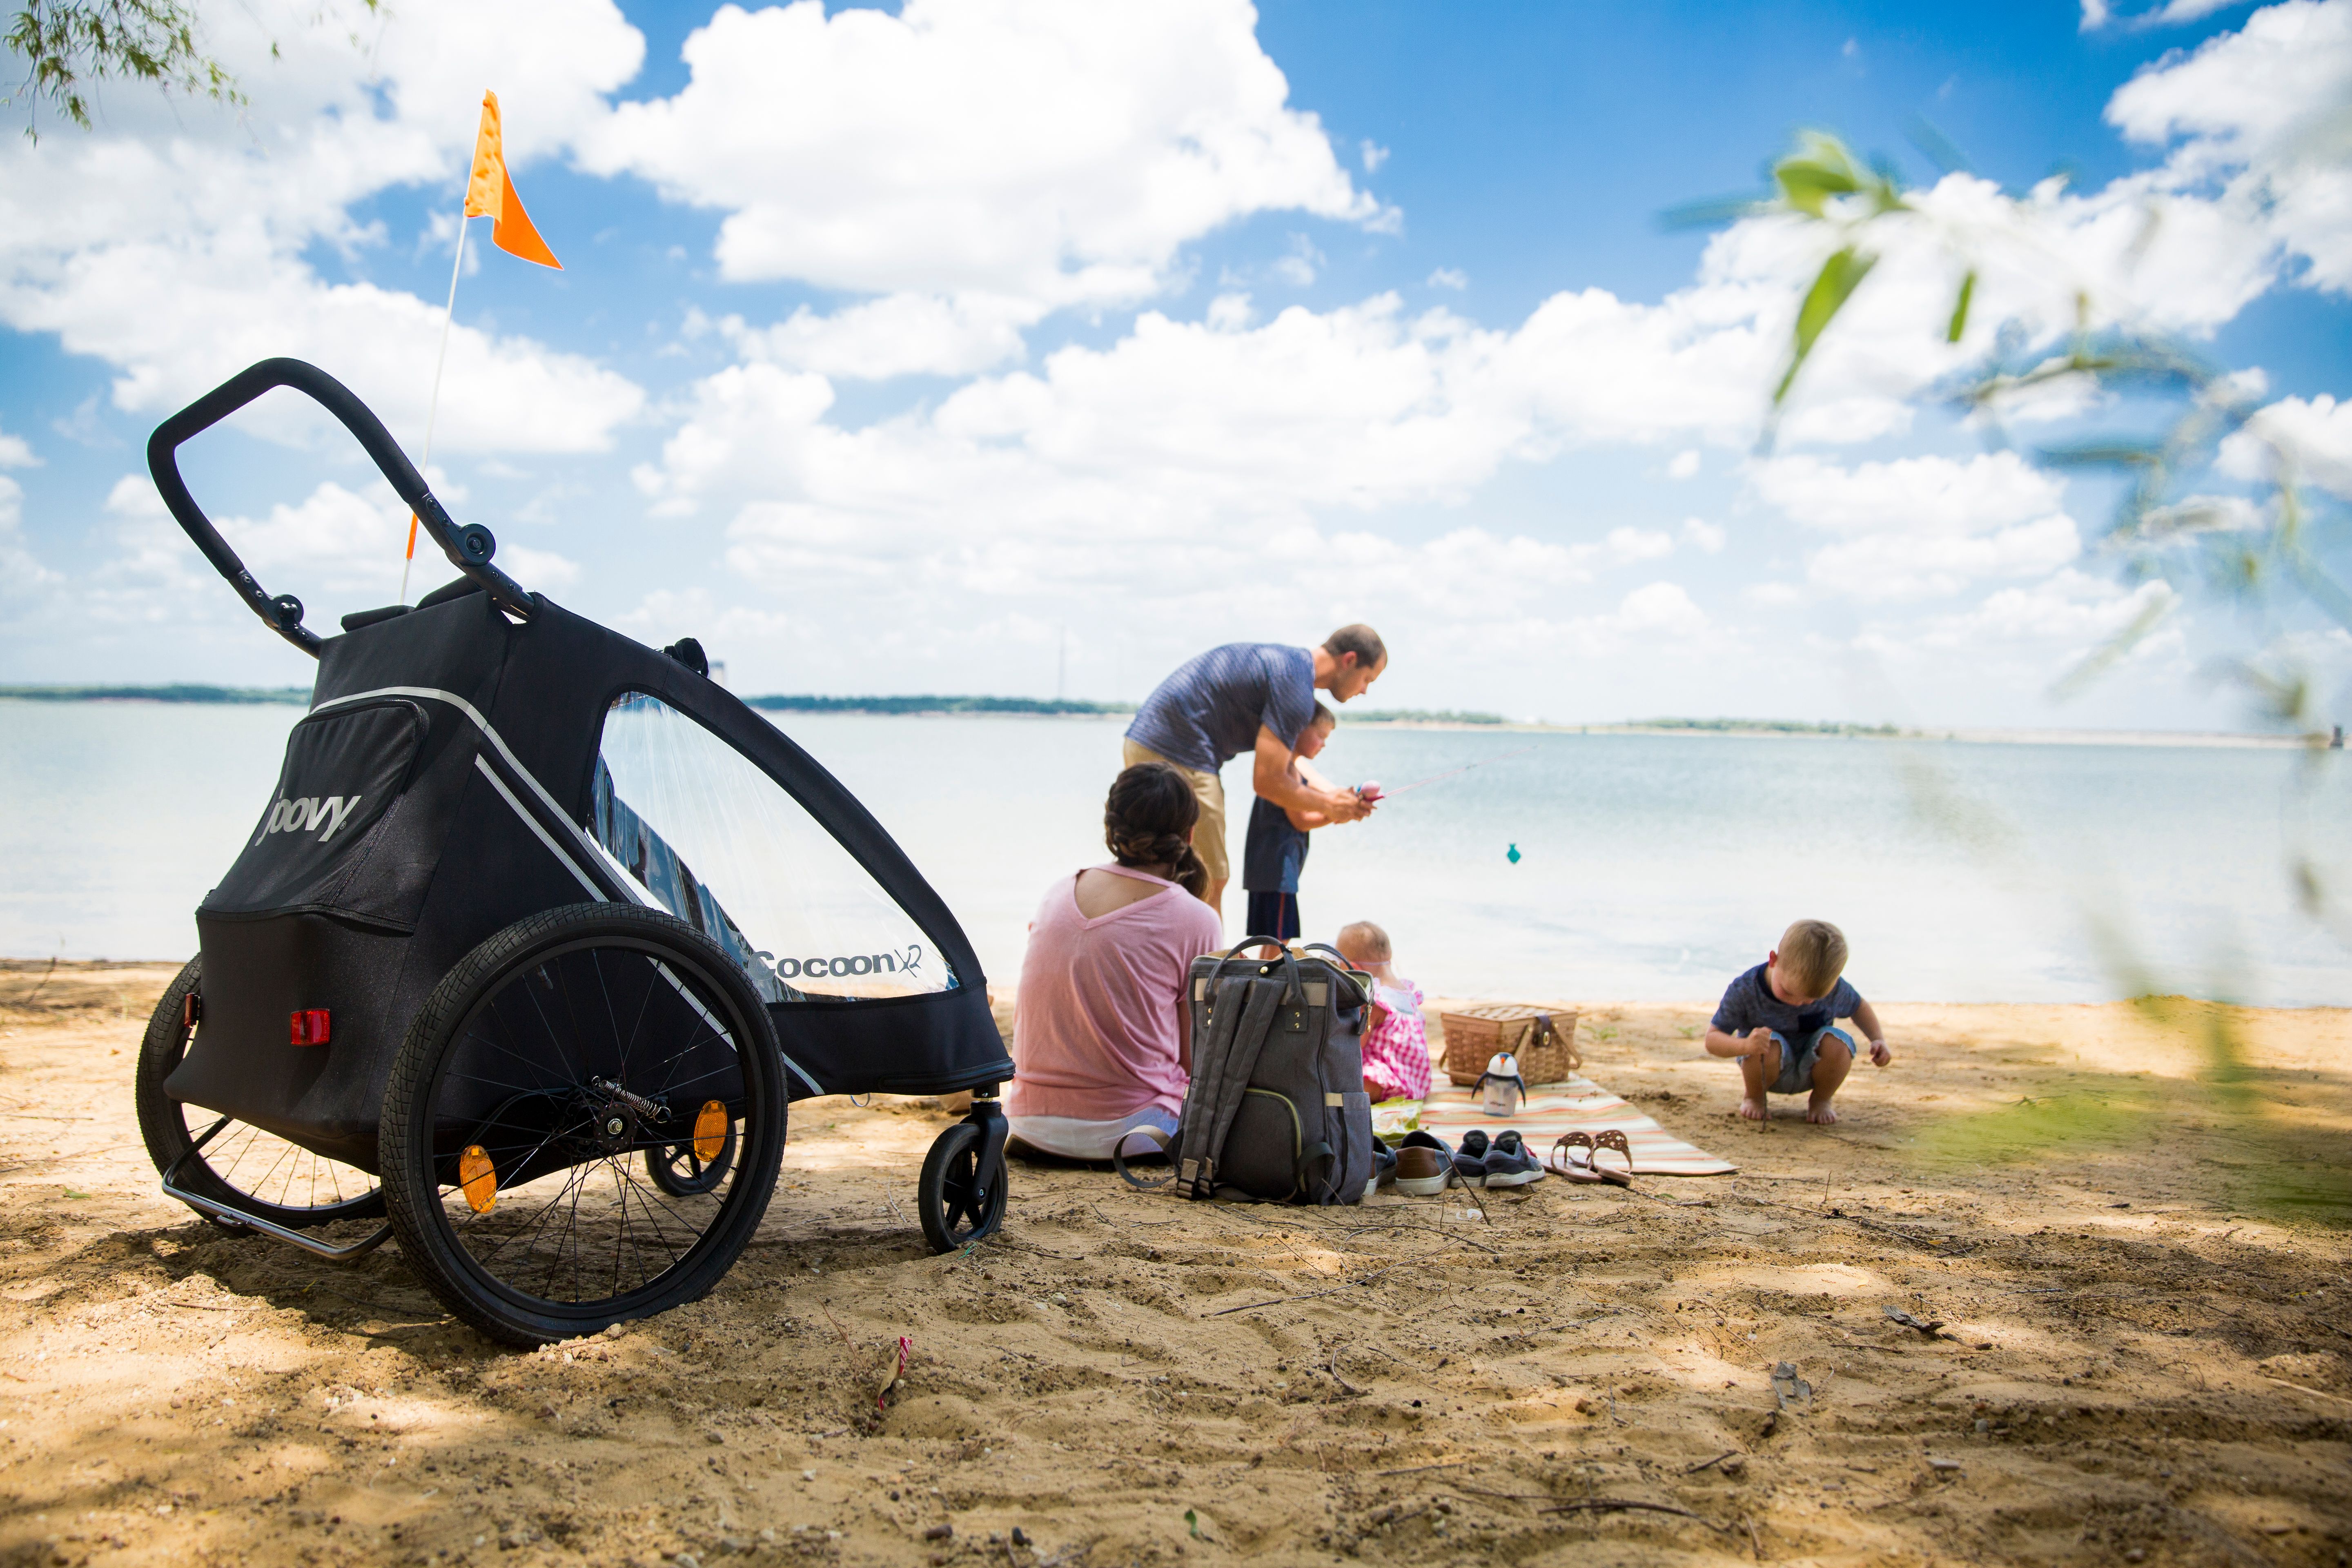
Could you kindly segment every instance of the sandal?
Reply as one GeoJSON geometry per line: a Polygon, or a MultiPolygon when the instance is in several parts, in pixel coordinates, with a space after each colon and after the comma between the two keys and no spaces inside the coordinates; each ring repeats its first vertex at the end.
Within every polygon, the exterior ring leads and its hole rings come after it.
{"type": "Polygon", "coordinates": [[[1573,1131],[1559,1137],[1547,1155],[1547,1167],[1552,1173],[1574,1183],[1597,1183],[1601,1179],[1591,1164],[1592,1142],[1590,1135],[1580,1131],[1573,1131]]]}
{"type": "Polygon", "coordinates": [[[1603,1182],[1630,1188],[1633,1179],[1633,1156],[1627,1138],[1621,1130],[1610,1129],[1594,1135],[1591,1160],[1593,1169],[1603,1182]],[[1623,1155],[1626,1167],[1622,1171],[1601,1165],[1598,1157],[1601,1150],[1611,1150],[1623,1155]]]}
{"type": "Polygon", "coordinates": [[[1554,1144],[1547,1163],[1552,1173],[1572,1182],[1602,1182],[1624,1187],[1631,1187],[1633,1158],[1628,1142],[1622,1130],[1608,1129],[1596,1135],[1575,1130],[1561,1136],[1554,1144]],[[1624,1170],[1600,1165],[1598,1154],[1602,1150],[1613,1151],[1625,1157],[1624,1170]]]}

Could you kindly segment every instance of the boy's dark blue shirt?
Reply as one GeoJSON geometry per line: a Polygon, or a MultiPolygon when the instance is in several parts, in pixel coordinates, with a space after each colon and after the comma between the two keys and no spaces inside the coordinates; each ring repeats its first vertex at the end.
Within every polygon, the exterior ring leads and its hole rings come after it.
{"type": "Polygon", "coordinates": [[[1293,826],[1284,809],[1261,796],[1255,797],[1248,825],[1243,859],[1243,889],[1248,892],[1297,892],[1303,866],[1309,846],[1308,833],[1293,826]]]}
{"type": "Polygon", "coordinates": [[[1760,1026],[1790,1037],[1810,1034],[1852,1016],[1864,1000],[1851,984],[1841,977],[1829,994],[1801,1009],[1790,1006],[1772,994],[1765,964],[1759,964],[1738,976],[1726,991],[1711,1023],[1713,1029],[1734,1035],[1760,1026]]]}

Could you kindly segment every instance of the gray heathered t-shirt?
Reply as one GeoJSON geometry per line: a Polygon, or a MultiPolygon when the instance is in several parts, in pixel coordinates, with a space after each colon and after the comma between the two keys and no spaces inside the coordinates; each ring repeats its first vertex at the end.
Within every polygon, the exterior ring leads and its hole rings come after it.
{"type": "Polygon", "coordinates": [[[1126,734],[1129,740],[1182,766],[1213,773],[1230,758],[1254,750],[1261,725],[1289,744],[1306,729],[1315,709],[1313,657],[1307,648],[1286,645],[1235,643],[1215,647],[1185,663],[1162,681],[1139,708],[1126,734]]]}
{"type": "Polygon", "coordinates": [[[1738,976],[1726,991],[1711,1023],[1714,1029],[1732,1035],[1760,1026],[1790,1037],[1809,1034],[1852,1016],[1864,998],[1842,977],[1826,996],[1801,1009],[1789,1006],[1771,993],[1765,964],[1759,964],[1738,976]]]}

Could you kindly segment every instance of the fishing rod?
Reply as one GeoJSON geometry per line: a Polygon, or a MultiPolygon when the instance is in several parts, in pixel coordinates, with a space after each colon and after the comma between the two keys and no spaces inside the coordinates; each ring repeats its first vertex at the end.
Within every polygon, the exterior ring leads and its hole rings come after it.
{"type": "Polygon", "coordinates": [[[1423,778],[1392,790],[1380,790],[1377,784],[1368,786],[1376,792],[1372,797],[1383,801],[1410,791],[1489,764],[1528,753],[1537,749],[1533,744],[1506,753],[1468,763],[1423,778]]]}

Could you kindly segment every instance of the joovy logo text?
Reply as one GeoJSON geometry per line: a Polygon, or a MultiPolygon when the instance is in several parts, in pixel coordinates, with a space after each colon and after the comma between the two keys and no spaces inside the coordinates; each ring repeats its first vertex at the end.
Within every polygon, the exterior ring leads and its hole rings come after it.
{"type": "Polygon", "coordinates": [[[324,843],[340,829],[362,799],[356,795],[347,797],[337,795],[279,800],[274,805],[256,844],[274,832],[303,833],[320,828],[318,841],[324,843]]]}

